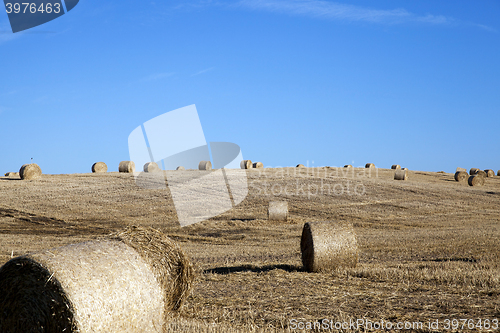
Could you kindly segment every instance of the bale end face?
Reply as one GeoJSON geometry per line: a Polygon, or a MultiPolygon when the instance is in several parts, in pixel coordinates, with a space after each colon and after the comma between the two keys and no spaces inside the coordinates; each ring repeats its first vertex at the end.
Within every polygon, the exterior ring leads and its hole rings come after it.
{"type": "Polygon", "coordinates": [[[401,168],[401,166],[396,164],[397,165],[393,165],[392,164],[391,169],[397,170],[400,170],[401,168]]]}
{"type": "Polygon", "coordinates": [[[268,213],[268,219],[271,221],[282,221],[286,222],[288,219],[288,202],[284,201],[271,201],[273,202],[269,202],[268,213]]]}
{"type": "Polygon", "coordinates": [[[212,165],[210,161],[201,161],[199,164],[199,170],[203,170],[207,171],[212,170],[212,165]]]}
{"type": "Polygon", "coordinates": [[[486,177],[494,177],[495,175],[494,171],[490,169],[487,169],[483,171],[486,173],[486,177]]]}
{"type": "Polygon", "coordinates": [[[126,173],[134,173],[135,171],[135,163],[132,161],[121,161],[119,165],[119,172],[126,173]]]}
{"type": "Polygon", "coordinates": [[[42,170],[41,169],[37,164],[33,163],[31,164],[26,164],[21,167],[19,173],[21,179],[26,180],[34,180],[40,178],[42,174],[42,170]]]}
{"type": "Polygon", "coordinates": [[[251,169],[253,165],[253,164],[251,160],[242,160],[240,163],[240,168],[243,169],[251,169]]]}
{"type": "Polygon", "coordinates": [[[467,180],[469,176],[467,172],[465,171],[457,171],[454,176],[454,179],[458,182],[463,182],[467,180]]]}
{"type": "Polygon", "coordinates": [[[483,176],[477,175],[473,175],[468,178],[468,184],[471,186],[483,186],[485,182],[485,178],[483,176]]]}
{"type": "Polygon", "coordinates": [[[397,180],[408,180],[408,170],[396,170],[395,174],[394,175],[394,179],[397,180]]]}
{"type": "Polygon", "coordinates": [[[97,162],[93,164],[91,169],[92,171],[92,173],[106,173],[108,168],[107,169],[107,165],[103,162],[97,162]]]}
{"type": "Polygon", "coordinates": [[[309,222],[304,224],[301,239],[301,245],[302,261],[306,270],[310,272],[331,272],[338,268],[351,267],[356,267],[358,260],[358,249],[356,237],[352,224],[341,222],[337,223],[333,222],[309,222]]]}

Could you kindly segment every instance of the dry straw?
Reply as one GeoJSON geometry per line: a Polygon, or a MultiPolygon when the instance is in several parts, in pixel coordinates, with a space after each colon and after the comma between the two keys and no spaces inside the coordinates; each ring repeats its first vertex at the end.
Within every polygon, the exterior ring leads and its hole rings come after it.
{"type": "Polygon", "coordinates": [[[408,170],[396,170],[394,175],[394,179],[397,180],[408,180],[408,170]]]}
{"type": "Polygon", "coordinates": [[[119,172],[128,173],[134,173],[135,171],[135,163],[132,161],[121,161],[119,165],[119,172]]]}
{"type": "Polygon", "coordinates": [[[454,176],[454,179],[458,182],[463,182],[467,180],[469,176],[467,172],[465,171],[457,171],[454,176]]]}
{"type": "Polygon", "coordinates": [[[158,172],[161,171],[161,170],[157,163],[153,162],[147,162],[143,167],[144,172],[150,173],[154,172],[158,172]]]}
{"type": "Polygon", "coordinates": [[[264,168],[264,166],[262,162],[256,162],[252,164],[252,167],[255,168],[264,168]]]}
{"type": "Polygon", "coordinates": [[[483,176],[477,175],[473,175],[468,178],[468,184],[471,186],[483,186],[485,182],[485,178],[483,176]]]}
{"type": "Polygon", "coordinates": [[[286,222],[288,218],[288,202],[286,201],[271,201],[270,203],[269,201],[268,214],[268,219],[271,221],[282,221],[286,222]]]}
{"type": "Polygon", "coordinates": [[[375,168],[375,165],[372,163],[367,163],[365,166],[365,168],[375,168]]]}
{"type": "Polygon", "coordinates": [[[301,240],[302,261],[306,270],[310,272],[330,272],[338,268],[345,267],[356,267],[358,259],[358,249],[356,237],[352,224],[344,222],[327,222],[309,222],[304,224],[301,240]]]}
{"type": "Polygon", "coordinates": [[[251,169],[253,165],[251,160],[242,160],[240,163],[240,168],[243,169],[251,169]]]}
{"type": "Polygon", "coordinates": [[[391,169],[397,170],[400,170],[401,168],[401,166],[396,164],[394,165],[393,166],[392,164],[391,169]]]}
{"type": "Polygon", "coordinates": [[[40,178],[42,174],[42,170],[41,169],[37,164],[33,163],[31,164],[26,164],[21,167],[19,173],[21,179],[26,180],[32,180],[40,178]]]}
{"type": "Polygon", "coordinates": [[[201,161],[199,164],[199,170],[208,170],[206,171],[212,170],[212,165],[210,161],[201,161]]]}
{"type": "Polygon", "coordinates": [[[304,168],[306,167],[302,164],[299,164],[295,167],[300,168],[304,168]]]}
{"type": "Polygon", "coordinates": [[[187,297],[193,281],[193,270],[189,261],[178,246],[162,233],[153,229],[132,227],[104,239],[75,244],[11,259],[0,270],[0,333],[27,332],[77,332],[81,333],[98,332],[162,332],[172,315],[172,311],[178,310],[182,303],[187,297]]]}
{"type": "Polygon", "coordinates": [[[462,171],[467,172],[467,170],[463,168],[459,167],[457,167],[456,170],[456,172],[462,171]]]}
{"type": "Polygon", "coordinates": [[[481,170],[477,168],[471,168],[469,173],[470,175],[474,175],[479,171],[481,170]]]}
{"type": "Polygon", "coordinates": [[[107,165],[103,162],[97,162],[92,165],[92,172],[95,173],[106,173],[108,168],[107,169],[107,165]]]}
{"type": "Polygon", "coordinates": [[[486,173],[486,177],[494,177],[495,175],[494,171],[490,169],[487,169],[483,171],[486,173]]]}
{"type": "Polygon", "coordinates": [[[178,171],[185,171],[185,167],[181,166],[179,166],[175,169],[178,171]]]}

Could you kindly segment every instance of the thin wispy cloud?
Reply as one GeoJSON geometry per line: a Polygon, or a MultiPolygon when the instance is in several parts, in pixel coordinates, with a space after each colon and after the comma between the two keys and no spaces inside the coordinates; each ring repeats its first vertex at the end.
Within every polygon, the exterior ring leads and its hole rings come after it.
{"type": "Polygon", "coordinates": [[[455,22],[455,19],[441,15],[434,15],[428,14],[424,16],[420,16],[403,9],[398,9],[382,10],[321,0],[241,0],[234,6],[243,8],[288,14],[343,21],[358,22],[364,22],[386,24],[394,24],[410,22],[417,22],[431,24],[450,24],[455,22]]]}
{"type": "Polygon", "coordinates": [[[138,81],[141,82],[147,82],[159,80],[164,78],[169,77],[174,75],[174,73],[156,73],[145,77],[144,77],[138,81]]]}
{"type": "Polygon", "coordinates": [[[195,76],[200,75],[213,70],[216,67],[211,67],[200,71],[196,73],[191,75],[191,76],[195,76]]]}

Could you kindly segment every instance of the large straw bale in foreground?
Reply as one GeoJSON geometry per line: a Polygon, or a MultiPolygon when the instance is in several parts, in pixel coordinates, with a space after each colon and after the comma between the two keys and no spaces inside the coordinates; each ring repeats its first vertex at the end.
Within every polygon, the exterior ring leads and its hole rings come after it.
{"type": "Polygon", "coordinates": [[[178,309],[189,293],[193,278],[192,267],[180,248],[162,233],[153,229],[132,227],[104,239],[75,244],[12,259],[0,268],[0,333],[27,332],[129,332],[133,333],[160,332],[171,316],[171,312],[178,309]]]}
{"type": "Polygon", "coordinates": [[[41,169],[37,164],[33,163],[31,164],[26,164],[21,167],[19,173],[21,179],[26,180],[34,180],[40,178],[42,174],[42,170],[41,169]]]}
{"type": "Polygon", "coordinates": [[[93,173],[106,173],[108,168],[106,164],[103,162],[97,162],[93,164],[91,169],[93,173]]]}
{"type": "Polygon", "coordinates": [[[243,169],[250,169],[254,166],[253,165],[251,160],[242,160],[240,163],[240,168],[243,169]]]}
{"type": "Polygon", "coordinates": [[[358,249],[356,237],[352,224],[344,222],[327,222],[309,222],[304,224],[301,240],[302,261],[305,268],[310,272],[330,272],[338,268],[345,267],[356,267],[358,260],[358,249]]]}
{"type": "Polygon", "coordinates": [[[269,201],[268,214],[268,219],[271,221],[282,221],[286,222],[288,218],[288,202],[286,201],[271,201],[270,203],[269,201]]]}
{"type": "Polygon", "coordinates": [[[126,173],[134,173],[135,171],[135,163],[132,161],[121,161],[119,164],[119,172],[126,173]]]}
{"type": "Polygon", "coordinates": [[[459,182],[462,182],[467,180],[469,176],[467,172],[465,171],[457,171],[454,176],[454,179],[459,182]]]}
{"type": "Polygon", "coordinates": [[[477,175],[470,176],[468,179],[468,184],[471,186],[483,186],[485,182],[485,178],[483,176],[476,174],[477,175]]]}
{"type": "Polygon", "coordinates": [[[408,180],[408,170],[396,170],[394,175],[394,179],[397,180],[408,180]]]}
{"type": "Polygon", "coordinates": [[[161,170],[157,163],[153,162],[147,162],[143,167],[143,171],[149,173],[156,172],[160,172],[161,170]]]}

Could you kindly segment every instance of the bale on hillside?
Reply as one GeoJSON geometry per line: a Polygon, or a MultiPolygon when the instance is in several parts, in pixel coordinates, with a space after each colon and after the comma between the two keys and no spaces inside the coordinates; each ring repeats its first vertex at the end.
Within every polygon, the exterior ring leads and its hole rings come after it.
{"type": "Polygon", "coordinates": [[[264,168],[263,163],[261,162],[256,162],[252,164],[252,167],[255,168],[264,168]]]}
{"type": "Polygon", "coordinates": [[[161,170],[157,163],[153,162],[147,162],[143,167],[144,172],[150,173],[154,172],[158,172],[161,171],[161,170]]]}
{"type": "Polygon", "coordinates": [[[132,161],[121,161],[119,165],[119,172],[128,173],[134,173],[135,171],[135,163],[132,161]]]}
{"type": "Polygon", "coordinates": [[[397,170],[400,170],[401,168],[401,166],[396,164],[394,165],[393,166],[392,164],[391,169],[397,170]]]}
{"type": "Polygon", "coordinates": [[[365,166],[365,168],[375,168],[375,165],[372,163],[367,163],[365,166]]]}
{"type": "Polygon", "coordinates": [[[193,280],[193,268],[180,247],[159,231],[149,228],[130,227],[123,231],[102,239],[71,245],[14,258],[0,268],[0,329],[1,333],[34,332],[127,332],[138,333],[162,331],[172,316],[172,312],[178,310],[182,303],[188,296],[193,280]]]}
{"type": "Polygon", "coordinates": [[[306,270],[310,272],[330,272],[338,268],[345,267],[356,267],[358,260],[358,249],[356,237],[352,223],[337,222],[308,222],[304,224],[301,239],[301,245],[302,261],[306,270]]]}
{"type": "Polygon", "coordinates": [[[456,170],[456,172],[462,171],[467,172],[467,170],[463,168],[459,167],[457,167],[456,170]]]}
{"type": "Polygon", "coordinates": [[[208,170],[206,171],[212,170],[212,165],[210,161],[201,161],[199,164],[199,170],[208,170]]]}
{"type": "Polygon", "coordinates": [[[478,170],[475,175],[476,175],[486,178],[487,176],[486,172],[482,170],[478,170]]]}
{"type": "Polygon", "coordinates": [[[242,160],[240,163],[241,170],[242,169],[251,169],[253,165],[251,160],[242,160]]]}
{"type": "Polygon", "coordinates": [[[467,180],[469,176],[467,172],[465,171],[457,171],[454,176],[454,179],[459,182],[462,182],[467,180]]]}
{"type": "Polygon", "coordinates": [[[185,167],[181,166],[179,166],[175,169],[178,171],[185,171],[185,167]]]}
{"type": "Polygon", "coordinates": [[[397,180],[408,180],[408,170],[396,170],[394,175],[394,179],[397,180]]]}
{"type": "Polygon", "coordinates": [[[473,175],[468,178],[468,184],[471,186],[483,186],[485,182],[485,178],[483,176],[477,175],[473,175]]]}
{"type": "Polygon", "coordinates": [[[494,171],[490,169],[487,169],[483,171],[486,173],[486,177],[494,177],[495,175],[494,171]]]}
{"type": "Polygon", "coordinates": [[[344,168],[353,168],[353,166],[351,165],[344,165],[344,168]]]}
{"type": "Polygon", "coordinates": [[[21,179],[26,180],[34,180],[40,178],[42,174],[42,170],[41,169],[37,164],[33,163],[31,164],[26,164],[21,167],[19,173],[21,179]]]}
{"type": "Polygon", "coordinates": [[[304,168],[306,167],[302,164],[299,164],[295,167],[300,168],[304,168]]]}
{"type": "Polygon", "coordinates": [[[19,177],[19,172],[9,172],[5,173],[5,176],[8,177],[19,177]]]}
{"type": "Polygon", "coordinates": [[[400,170],[408,170],[408,168],[403,168],[400,170]]]}
{"type": "Polygon", "coordinates": [[[471,168],[469,173],[470,175],[474,175],[479,171],[481,170],[477,168],[471,168]]]}
{"type": "Polygon", "coordinates": [[[498,176],[500,177],[500,170],[498,170],[497,175],[498,176]]]}
{"type": "Polygon", "coordinates": [[[107,165],[103,162],[97,162],[93,164],[91,169],[92,171],[92,173],[106,173],[108,168],[107,169],[107,165]]]}
{"type": "Polygon", "coordinates": [[[286,201],[271,201],[270,203],[269,201],[268,214],[268,219],[271,221],[284,221],[286,222],[288,218],[288,202],[286,201]]]}

